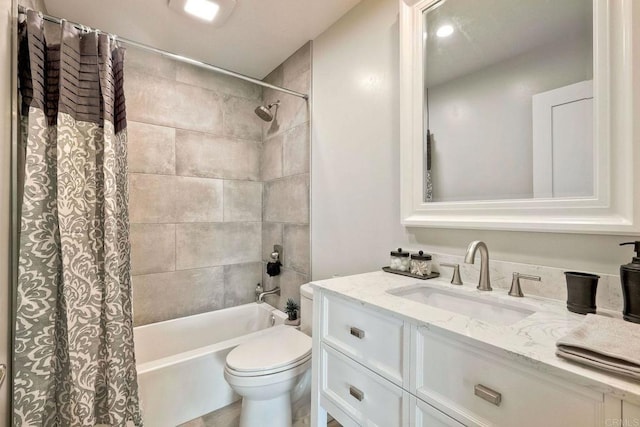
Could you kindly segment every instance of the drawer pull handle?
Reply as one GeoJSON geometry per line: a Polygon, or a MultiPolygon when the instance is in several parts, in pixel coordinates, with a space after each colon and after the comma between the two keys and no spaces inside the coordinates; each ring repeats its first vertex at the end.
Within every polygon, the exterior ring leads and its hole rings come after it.
{"type": "Polygon", "coordinates": [[[474,394],[479,397],[494,405],[499,406],[502,398],[501,393],[498,392],[480,384],[476,384],[474,388],[474,394]]]}
{"type": "Polygon", "coordinates": [[[363,339],[365,335],[365,332],[362,330],[356,327],[350,327],[350,334],[360,339],[363,339]]]}
{"type": "Polygon", "coordinates": [[[364,393],[360,390],[357,388],[353,386],[351,386],[350,385],[349,390],[350,395],[359,401],[362,401],[364,398],[364,393]]]}

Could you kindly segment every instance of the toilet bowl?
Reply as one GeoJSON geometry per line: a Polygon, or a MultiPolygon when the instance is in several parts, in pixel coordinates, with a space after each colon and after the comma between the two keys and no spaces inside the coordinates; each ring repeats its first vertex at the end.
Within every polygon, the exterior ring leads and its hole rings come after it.
{"type": "Polygon", "coordinates": [[[231,388],[242,397],[242,406],[240,420],[240,427],[266,426],[275,427],[290,427],[292,422],[291,393],[294,388],[310,369],[312,341],[310,337],[292,327],[282,327],[278,331],[238,346],[227,355],[224,375],[231,388]]]}

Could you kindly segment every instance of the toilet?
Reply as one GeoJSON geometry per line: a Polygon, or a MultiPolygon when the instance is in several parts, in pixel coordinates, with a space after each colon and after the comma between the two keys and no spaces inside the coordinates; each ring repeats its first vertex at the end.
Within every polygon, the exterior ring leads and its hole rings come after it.
{"type": "MultiPolygon", "coordinates": [[[[240,420],[240,427],[266,426],[275,427],[290,427],[292,423],[292,394],[299,395],[300,382],[310,381],[311,354],[312,342],[310,336],[292,327],[282,327],[279,331],[271,333],[266,336],[252,340],[238,346],[227,355],[224,376],[231,388],[242,397],[242,406],[240,420]]],[[[312,291],[308,285],[302,285],[301,290],[301,330],[310,334],[311,307],[312,291]]]]}

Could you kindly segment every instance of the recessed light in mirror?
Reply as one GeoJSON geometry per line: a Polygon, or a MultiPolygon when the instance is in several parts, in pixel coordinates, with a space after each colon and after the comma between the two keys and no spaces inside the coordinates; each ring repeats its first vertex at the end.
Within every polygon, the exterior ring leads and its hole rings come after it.
{"type": "Polygon", "coordinates": [[[218,4],[208,0],[187,0],[184,5],[184,11],[200,19],[210,22],[212,22],[218,13],[220,7],[218,4]]]}
{"type": "Polygon", "coordinates": [[[448,37],[453,34],[454,30],[453,26],[451,25],[446,24],[441,26],[437,29],[436,34],[438,37],[443,38],[448,37]]]}

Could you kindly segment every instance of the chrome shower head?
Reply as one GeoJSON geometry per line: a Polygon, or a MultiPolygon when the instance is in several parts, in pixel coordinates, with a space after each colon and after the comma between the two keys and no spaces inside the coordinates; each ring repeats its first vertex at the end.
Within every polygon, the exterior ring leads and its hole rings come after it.
{"type": "Polygon", "coordinates": [[[271,111],[272,107],[277,106],[281,103],[280,102],[279,100],[275,102],[266,106],[261,105],[255,109],[255,113],[263,120],[267,122],[271,122],[273,119],[273,115],[271,111]]]}

